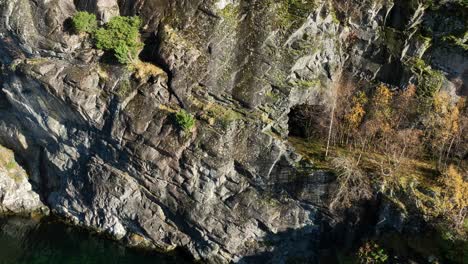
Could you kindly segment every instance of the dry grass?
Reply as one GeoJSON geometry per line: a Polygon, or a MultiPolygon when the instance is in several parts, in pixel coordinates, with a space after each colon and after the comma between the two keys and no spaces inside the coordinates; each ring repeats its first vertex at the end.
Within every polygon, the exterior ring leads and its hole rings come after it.
{"type": "Polygon", "coordinates": [[[228,106],[222,105],[218,103],[210,101],[202,101],[193,96],[190,98],[193,105],[198,108],[204,112],[205,118],[210,124],[215,123],[215,120],[219,120],[222,125],[226,126],[235,121],[244,118],[243,114],[234,110],[228,106]]]}
{"type": "Polygon", "coordinates": [[[109,75],[105,68],[104,68],[100,66],[99,65],[96,69],[98,75],[100,79],[105,80],[105,81],[109,79],[109,75]]]}
{"type": "Polygon", "coordinates": [[[0,147],[0,168],[2,168],[8,170],[14,169],[17,165],[14,159],[14,155],[12,151],[8,149],[1,146],[0,147]]]}
{"type": "Polygon", "coordinates": [[[428,160],[406,158],[402,158],[396,165],[391,161],[389,162],[388,156],[383,153],[369,152],[362,153],[358,150],[354,150],[341,147],[331,147],[330,151],[331,155],[325,159],[325,153],[326,145],[316,141],[311,141],[295,137],[290,137],[288,141],[304,158],[310,160],[315,168],[334,172],[339,175],[341,171],[336,171],[332,161],[337,157],[350,157],[357,161],[361,155],[358,168],[366,175],[373,185],[380,188],[395,204],[407,211],[408,199],[415,201],[417,209],[423,212],[426,216],[437,217],[440,215],[439,205],[440,198],[444,188],[440,182],[440,174],[436,168],[436,162],[428,160]]]}
{"type": "Polygon", "coordinates": [[[15,159],[14,154],[12,151],[2,146],[0,146],[0,170],[15,181],[15,182],[19,182],[23,181],[26,176],[27,178],[27,175],[23,168],[19,166],[15,159]]]}
{"type": "Polygon", "coordinates": [[[135,77],[140,80],[145,80],[151,77],[157,77],[157,76],[165,74],[164,70],[157,66],[153,64],[147,62],[143,62],[138,60],[138,61],[134,62],[131,67],[132,67],[135,73],[135,77]]]}
{"type": "MultiPolygon", "coordinates": [[[[416,181],[427,187],[434,188],[438,188],[436,177],[438,173],[435,162],[427,160],[422,160],[407,158],[403,158],[395,172],[394,178],[398,178],[398,184],[403,187],[407,186],[412,182],[416,181]]],[[[317,169],[333,170],[330,162],[331,158],[338,156],[352,156],[357,157],[361,154],[360,150],[356,150],[333,146],[330,149],[331,156],[326,160],[325,155],[326,145],[317,141],[302,139],[304,138],[291,137],[287,140],[297,151],[314,164],[317,169]]],[[[362,169],[370,174],[379,174],[382,169],[382,162],[384,164],[388,161],[388,157],[382,153],[370,152],[364,152],[361,157],[360,164],[361,169],[362,169]]]]}
{"type": "Polygon", "coordinates": [[[172,106],[163,104],[160,104],[158,107],[160,110],[165,111],[169,113],[177,113],[179,110],[176,108],[172,106]]]}

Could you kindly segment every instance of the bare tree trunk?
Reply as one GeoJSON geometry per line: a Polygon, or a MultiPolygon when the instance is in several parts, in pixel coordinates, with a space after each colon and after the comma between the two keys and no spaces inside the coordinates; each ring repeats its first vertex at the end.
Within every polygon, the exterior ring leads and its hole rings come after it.
{"type": "Polygon", "coordinates": [[[327,143],[325,157],[328,157],[330,142],[334,120],[334,117],[336,105],[336,99],[335,97],[331,113],[330,123],[329,127],[327,143]]]}
{"type": "Polygon", "coordinates": [[[367,143],[367,139],[365,139],[362,145],[362,149],[361,150],[357,161],[356,166],[359,166],[362,156],[362,155],[365,150],[367,143]]]}
{"type": "Polygon", "coordinates": [[[449,158],[450,153],[455,139],[455,137],[452,137],[452,139],[448,148],[444,162],[444,167],[448,166],[447,165],[447,162],[449,158]]]}
{"type": "Polygon", "coordinates": [[[333,81],[332,92],[331,97],[332,95],[332,107],[330,115],[330,120],[328,133],[326,150],[325,155],[325,157],[328,157],[330,145],[331,138],[333,129],[335,114],[337,102],[337,98],[342,85],[342,81],[341,68],[339,72],[339,73],[333,81]]]}
{"type": "Polygon", "coordinates": [[[442,160],[444,155],[444,151],[446,143],[445,140],[442,145],[441,151],[440,152],[438,161],[437,165],[439,169],[442,169],[442,160]]]}

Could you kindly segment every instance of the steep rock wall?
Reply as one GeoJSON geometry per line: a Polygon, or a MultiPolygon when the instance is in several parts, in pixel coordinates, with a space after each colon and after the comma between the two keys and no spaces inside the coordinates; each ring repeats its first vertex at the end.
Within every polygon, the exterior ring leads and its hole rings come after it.
{"type": "Polygon", "coordinates": [[[26,163],[33,183],[40,191],[42,198],[53,211],[75,223],[106,232],[133,245],[138,244],[168,250],[179,246],[188,249],[195,257],[215,262],[237,261],[276,248],[273,259],[279,263],[298,252],[307,257],[316,257],[321,221],[330,221],[322,216],[334,178],[331,174],[315,170],[284,140],[288,133],[288,113],[293,106],[306,103],[329,106],[333,96],[330,88],[343,72],[368,81],[381,81],[402,87],[417,79],[409,58],[425,58],[427,63],[447,73],[443,87],[455,95],[466,91],[466,50],[446,48],[449,43],[437,42],[431,46],[416,33],[421,27],[434,28],[432,14],[424,3],[394,1],[348,1],[346,7],[331,1],[185,1],[148,0],[144,1],[54,1],[4,0],[0,2],[2,45],[0,51],[3,68],[0,116],[0,143],[14,150],[26,163]],[[66,20],[77,10],[87,10],[105,21],[116,14],[141,16],[144,20],[143,33],[146,45],[140,57],[162,67],[167,73],[145,81],[137,80],[124,67],[100,63],[100,53],[92,49],[88,41],[68,32],[66,20]],[[182,106],[195,113],[198,121],[193,133],[180,132],[173,123],[171,109],[182,106]]]}

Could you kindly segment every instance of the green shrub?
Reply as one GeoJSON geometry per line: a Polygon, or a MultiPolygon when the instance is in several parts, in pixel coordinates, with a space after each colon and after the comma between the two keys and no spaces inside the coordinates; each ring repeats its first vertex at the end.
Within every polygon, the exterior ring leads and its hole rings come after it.
{"type": "Polygon", "coordinates": [[[277,10],[276,23],[280,28],[286,28],[290,27],[295,28],[299,26],[307,17],[314,9],[316,5],[314,0],[284,0],[279,2],[279,9],[277,10]]]}
{"type": "Polygon", "coordinates": [[[412,61],[413,65],[411,65],[411,69],[416,75],[418,79],[418,85],[417,94],[419,97],[428,98],[432,99],[435,95],[440,89],[443,83],[444,75],[439,71],[432,69],[431,66],[427,65],[425,61],[421,59],[415,58],[412,61]]]}
{"type": "Polygon", "coordinates": [[[139,17],[136,16],[132,17],[126,17],[118,16],[112,18],[104,27],[95,31],[95,35],[96,47],[103,50],[112,52],[120,63],[127,64],[135,60],[140,50],[143,46],[140,37],[139,29],[141,25],[141,21],[139,17]]]}
{"type": "Polygon", "coordinates": [[[97,23],[96,16],[93,14],[87,13],[89,12],[78,12],[73,16],[72,21],[73,29],[78,33],[84,33],[82,32],[88,33],[92,33],[97,27],[97,23]]]}
{"type": "Polygon", "coordinates": [[[180,128],[186,132],[188,132],[193,128],[195,124],[195,120],[193,116],[184,110],[180,110],[180,111],[176,113],[175,118],[177,123],[180,128]]]}
{"type": "Polygon", "coordinates": [[[386,263],[388,259],[388,255],[385,252],[380,246],[375,243],[371,242],[368,242],[359,248],[358,255],[358,263],[361,264],[381,264],[386,263]]]}

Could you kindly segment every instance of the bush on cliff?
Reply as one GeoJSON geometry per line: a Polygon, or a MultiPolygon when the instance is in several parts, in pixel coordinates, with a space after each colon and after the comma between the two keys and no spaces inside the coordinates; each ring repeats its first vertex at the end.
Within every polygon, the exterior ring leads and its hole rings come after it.
{"type": "Polygon", "coordinates": [[[139,29],[141,25],[141,21],[139,17],[136,16],[132,17],[126,17],[118,16],[113,18],[102,28],[97,29],[94,36],[96,43],[96,47],[103,50],[112,52],[119,62],[123,64],[128,64],[134,61],[137,57],[140,50],[143,46],[140,37],[139,29]]]}
{"type": "Polygon", "coordinates": [[[73,30],[78,33],[93,33],[97,28],[97,23],[96,16],[93,14],[87,13],[89,12],[81,11],[83,12],[78,12],[73,16],[72,21],[73,30]]]}
{"type": "Polygon", "coordinates": [[[97,24],[96,16],[87,12],[77,12],[71,19],[73,28],[76,33],[87,33],[92,34],[95,44],[97,48],[112,53],[118,61],[119,63],[128,64],[135,62],[139,52],[143,46],[139,30],[141,23],[141,19],[136,16],[130,17],[118,16],[114,17],[106,24],[103,27],[99,28],[97,24]]]}
{"type": "Polygon", "coordinates": [[[193,116],[184,110],[180,110],[180,111],[176,113],[175,118],[177,123],[180,128],[186,132],[190,132],[192,128],[193,128],[195,124],[195,120],[193,116]]]}

